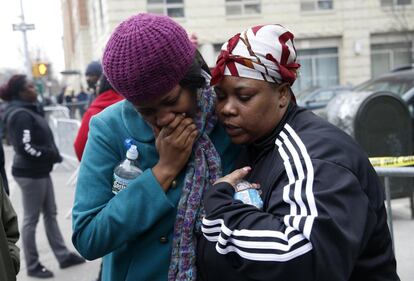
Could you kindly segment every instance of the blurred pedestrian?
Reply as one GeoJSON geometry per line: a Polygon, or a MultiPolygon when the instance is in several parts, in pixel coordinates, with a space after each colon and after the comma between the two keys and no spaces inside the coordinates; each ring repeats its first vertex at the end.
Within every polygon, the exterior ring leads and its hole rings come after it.
{"type": "Polygon", "coordinates": [[[0,178],[0,281],[12,281],[16,280],[16,275],[18,274],[20,267],[20,251],[16,244],[19,238],[18,223],[17,216],[9,199],[6,193],[4,192],[3,185],[0,178]]]}
{"type": "Polygon", "coordinates": [[[71,119],[75,119],[76,107],[73,102],[75,90],[70,86],[68,86],[65,88],[64,97],[64,103],[63,103],[69,110],[69,116],[71,119]]]}
{"type": "Polygon", "coordinates": [[[15,75],[1,88],[0,97],[9,103],[5,113],[5,122],[10,141],[13,146],[15,153],[12,168],[12,174],[21,189],[22,193],[24,216],[22,229],[23,249],[25,255],[27,274],[34,277],[43,278],[53,277],[53,273],[47,269],[40,263],[36,243],[36,227],[41,213],[43,213],[44,223],[48,240],[61,268],[64,268],[85,262],[82,258],[68,250],[65,244],[56,220],[57,211],[52,181],[50,175],[53,165],[62,161],[61,157],[53,139],[53,135],[43,115],[43,111],[37,102],[37,93],[33,84],[25,75],[15,75]]]}
{"type": "Polygon", "coordinates": [[[89,97],[87,93],[85,91],[82,85],[80,91],[76,96],[76,101],[80,116],[80,118],[83,118],[84,115],[88,106],[89,97]]]}
{"type": "Polygon", "coordinates": [[[221,169],[227,173],[232,169],[232,164],[239,151],[232,145],[222,126],[218,125],[214,113],[215,96],[207,83],[210,75],[201,68],[204,63],[182,27],[166,16],[146,14],[137,14],[121,23],[112,34],[106,46],[103,57],[104,72],[114,89],[127,99],[109,107],[91,119],[88,140],[81,160],[73,211],[73,232],[72,241],[81,254],[88,259],[104,258],[102,280],[108,281],[135,280],[196,280],[195,261],[197,242],[200,232],[200,218],[203,213],[201,202],[202,193],[221,175],[221,169]],[[124,143],[127,138],[136,145],[139,152],[138,164],[144,173],[129,182],[127,187],[115,195],[113,191],[113,170],[125,156],[126,150],[124,143]]]}
{"type": "Polygon", "coordinates": [[[63,86],[61,90],[57,97],[56,102],[57,100],[57,104],[63,104],[64,102],[65,93],[67,86],[63,86]]]}
{"type": "Polygon", "coordinates": [[[78,159],[80,162],[87,141],[89,130],[89,123],[91,118],[103,110],[107,107],[115,103],[124,99],[124,98],[115,91],[108,81],[105,75],[102,75],[99,83],[98,90],[98,94],[96,98],[89,107],[83,117],[81,125],[78,132],[74,144],[74,148],[78,159]]]}
{"type": "Polygon", "coordinates": [[[96,94],[97,84],[102,74],[102,66],[100,62],[98,61],[91,61],[87,66],[85,73],[87,84],[87,89],[90,93],[91,97],[90,98],[91,102],[96,96],[96,94]]]}
{"type": "Polygon", "coordinates": [[[297,69],[301,66],[296,62],[296,52],[293,34],[281,25],[272,24],[252,27],[236,35],[223,45],[211,80],[216,89],[217,101],[216,112],[234,143],[245,145],[239,159],[239,169],[217,181],[215,185],[205,193],[204,202],[206,212],[202,229],[204,235],[199,250],[198,260],[200,280],[205,281],[227,280],[340,281],[378,280],[397,281],[396,266],[384,203],[384,189],[366,154],[349,135],[307,110],[297,106],[291,87],[296,78],[297,69]],[[245,183],[254,204],[240,196],[239,182],[244,178],[251,183],[260,185],[261,195],[245,183]]]}

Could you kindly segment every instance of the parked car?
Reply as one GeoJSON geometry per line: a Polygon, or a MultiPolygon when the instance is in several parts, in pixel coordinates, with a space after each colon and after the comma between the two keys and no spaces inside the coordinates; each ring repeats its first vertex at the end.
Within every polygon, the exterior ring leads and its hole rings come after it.
{"type": "MultiPolygon", "coordinates": [[[[407,105],[411,116],[412,124],[412,132],[414,132],[414,69],[412,65],[410,66],[401,67],[381,76],[369,80],[355,87],[351,93],[354,95],[358,94],[363,95],[367,93],[375,93],[382,92],[391,93],[400,97],[407,105]]],[[[390,178],[391,190],[391,199],[408,197],[410,200],[411,215],[414,220],[414,188],[413,179],[399,178],[390,178]]],[[[340,99],[334,99],[325,107],[325,113],[319,114],[320,116],[325,117],[331,113],[335,113],[335,104],[341,103],[340,99]],[[327,115],[326,111],[330,111],[327,115]]],[[[402,151],[411,149],[400,148],[402,151]]],[[[395,138],[395,134],[389,138],[395,138]]],[[[414,141],[414,134],[411,136],[414,141]]]]}
{"type": "Polygon", "coordinates": [[[385,91],[390,92],[397,95],[403,99],[407,103],[411,116],[414,121],[414,70],[413,66],[406,66],[392,71],[379,77],[371,79],[355,87],[352,91],[365,92],[372,92],[385,91]]]}
{"type": "Polygon", "coordinates": [[[315,88],[310,90],[306,90],[296,95],[297,100],[297,104],[302,107],[312,110],[316,110],[324,108],[328,103],[332,99],[336,96],[350,91],[352,88],[348,86],[329,86],[331,87],[315,88]]]}

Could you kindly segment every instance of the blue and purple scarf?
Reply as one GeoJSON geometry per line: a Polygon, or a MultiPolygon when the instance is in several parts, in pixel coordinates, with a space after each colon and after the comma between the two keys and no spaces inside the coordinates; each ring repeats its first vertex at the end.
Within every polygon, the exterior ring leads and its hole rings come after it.
{"type": "Polygon", "coordinates": [[[215,115],[215,105],[216,97],[211,87],[207,86],[197,92],[197,102],[199,111],[194,119],[194,121],[200,133],[199,137],[193,147],[193,152],[187,167],[184,185],[178,207],[174,230],[172,246],[172,253],[168,276],[168,281],[183,280],[196,280],[196,245],[197,241],[195,233],[201,229],[201,219],[204,214],[204,210],[202,204],[202,195],[221,175],[221,163],[219,155],[208,135],[213,129],[217,123],[217,119],[215,115]]]}

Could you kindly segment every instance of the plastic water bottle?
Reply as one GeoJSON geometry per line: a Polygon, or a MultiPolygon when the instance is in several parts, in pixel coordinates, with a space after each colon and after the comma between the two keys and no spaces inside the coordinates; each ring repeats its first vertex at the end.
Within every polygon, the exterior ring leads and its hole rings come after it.
{"type": "Polygon", "coordinates": [[[263,207],[263,202],[260,196],[261,191],[255,188],[248,182],[243,180],[243,181],[238,182],[235,187],[235,190],[234,199],[242,201],[245,204],[253,205],[254,206],[261,210],[263,207]]]}
{"type": "Polygon", "coordinates": [[[121,191],[126,188],[131,181],[141,174],[142,174],[142,170],[136,165],[136,161],[138,157],[137,145],[131,145],[126,154],[126,158],[114,169],[113,180],[112,192],[117,195],[121,191]]]}

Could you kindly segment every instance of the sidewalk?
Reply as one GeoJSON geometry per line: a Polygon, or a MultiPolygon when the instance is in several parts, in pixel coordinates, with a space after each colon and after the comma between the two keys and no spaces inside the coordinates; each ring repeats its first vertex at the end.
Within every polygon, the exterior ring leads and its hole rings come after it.
{"type": "MultiPolygon", "coordinates": [[[[396,253],[398,272],[402,281],[410,281],[414,280],[414,221],[410,218],[409,199],[399,199],[392,201],[396,253]]],[[[92,281],[96,279],[100,262],[99,260],[85,263],[85,264],[62,270],[60,269],[56,260],[48,244],[44,230],[42,219],[40,219],[38,228],[37,237],[38,248],[41,261],[44,265],[54,272],[55,278],[45,280],[67,281],[71,280],[82,281],[92,281]]],[[[58,221],[67,245],[71,250],[74,250],[71,240],[71,220],[65,217],[73,204],[74,188],[67,186],[67,182],[73,172],[73,169],[69,169],[60,164],[56,166],[52,173],[55,189],[55,195],[58,208],[58,221]]],[[[19,224],[21,225],[22,212],[21,197],[20,191],[10,174],[8,178],[11,184],[11,198],[14,206],[19,217],[19,224]]],[[[19,281],[32,281],[41,279],[29,278],[26,274],[26,270],[23,253],[21,251],[21,269],[17,279],[19,281]]],[[[13,152],[11,146],[4,146],[6,161],[6,169],[9,175],[13,156],[13,152]]],[[[21,247],[21,241],[17,244],[21,247]]]]}
{"type": "Polygon", "coordinates": [[[392,200],[393,222],[394,231],[395,247],[395,251],[397,262],[397,270],[400,277],[401,281],[414,281],[414,219],[411,219],[411,215],[409,202],[408,197],[404,199],[392,200]]]}

